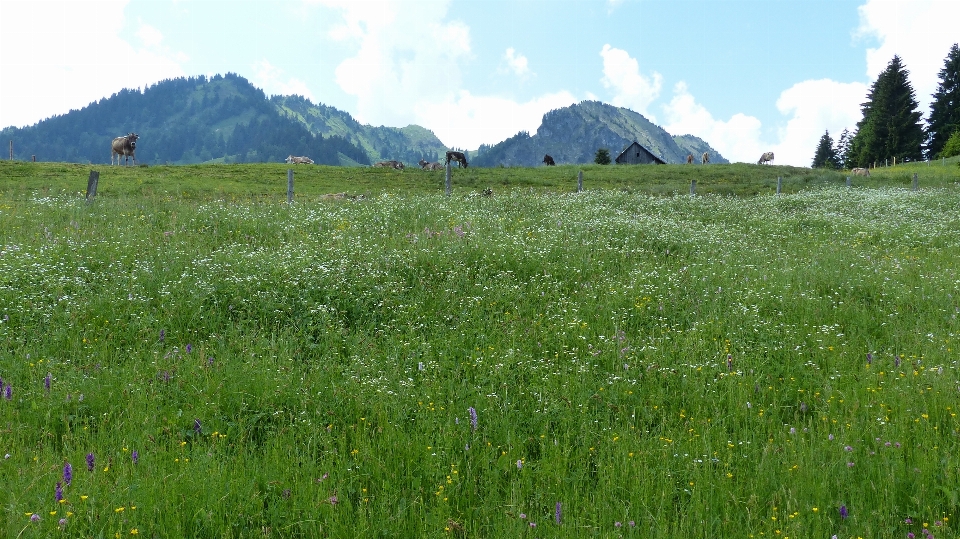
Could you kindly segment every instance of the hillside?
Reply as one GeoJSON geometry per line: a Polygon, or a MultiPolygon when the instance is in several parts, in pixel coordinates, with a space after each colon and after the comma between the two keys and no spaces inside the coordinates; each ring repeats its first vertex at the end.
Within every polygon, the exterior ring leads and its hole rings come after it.
{"type": "Polygon", "coordinates": [[[188,164],[206,162],[280,162],[289,154],[308,155],[319,163],[334,165],[370,163],[367,153],[339,135],[321,136],[314,134],[302,123],[280,113],[262,91],[237,74],[223,76],[183,78],[162,81],[143,90],[126,89],[67,114],[53,117],[26,128],[7,128],[0,131],[0,140],[14,140],[15,159],[49,161],[107,163],[110,157],[111,138],[133,131],[139,134],[137,157],[140,162],[151,164],[188,164]]]}
{"type": "Polygon", "coordinates": [[[472,164],[479,166],[539,166],[545,153],[551,155],[558,164],[592,163],[598,148],[608,148],[614,158],[628,145],[635,140],[668,163],[685,163],[687,154],[692,153],[698,156],[704,152],[710,152],[712,163],[725,163],[729,162],[704,141],[691,135],[675,137],[634,111],[594,101],[585,101],[578,104],[548,112],[534,136],[524,131],[494,146],[481,146],[472,164]]]}

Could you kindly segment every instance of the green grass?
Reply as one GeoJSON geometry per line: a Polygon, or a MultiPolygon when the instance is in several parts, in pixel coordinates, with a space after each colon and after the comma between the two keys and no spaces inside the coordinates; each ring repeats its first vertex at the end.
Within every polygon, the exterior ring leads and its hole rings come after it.
{"type": "Polygon", "coordinates": [[[90,166],[1,163],[0,168],[0,377],[12,396],[0,402],[0,533],[9,537],[433,537],[904,537],[927,528],[940,538],[956,535],[960,491],[957,411],[960,212],[957,166],[913,165],[880,171],[846,190],[843,175],[782,167],[584,167],[586,193],[574,193],[576,168],[455,170],[455,196],[443,197],[442,175],[369,169],[297,168],[297,204],[287,205],[285,165],[101,168],[100,193],[91,204],[82,199],[90,166]],[[777,173],[791,189],[778,198],[762,180],[777,173]],[[59,504],[54,496],[67,462],[74,472],[59,504]],[[363,199],[323,197],[330,193],[365,194],[363,199]],[[686,196],[693,173],[701,196],[686,196]],[[913,172],[919,173],[921,190],[909,190],[913,172]]]}

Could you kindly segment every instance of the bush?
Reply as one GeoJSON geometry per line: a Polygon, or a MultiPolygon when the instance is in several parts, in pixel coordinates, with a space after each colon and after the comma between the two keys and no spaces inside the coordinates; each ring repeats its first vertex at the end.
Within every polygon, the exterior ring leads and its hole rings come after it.
{"type": "Polygon", "coordinates": [[[940,153],[940,157],[947,158],[960,155],[960,128],[951,135],[951,136],[947,141],[940,153]]]}

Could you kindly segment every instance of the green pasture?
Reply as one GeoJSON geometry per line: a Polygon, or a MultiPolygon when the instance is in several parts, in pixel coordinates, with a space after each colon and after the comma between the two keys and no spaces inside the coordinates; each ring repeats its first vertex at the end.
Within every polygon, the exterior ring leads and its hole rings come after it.
{"type": "Polygon", "coordinates": [[[219,165],[137,168],[0,162],[0,535],[7,537],[179,537],[788,538],[955,537],[960,517],[960,348],[960,167],[950,162],[881,169],[846,188],[844,173],[755,165],[583,167],[585,192],[576,194],[577,167],[454,170],[453,196],[444,196],[442,173],[302,166],[295,169],[295,204],[286,204],[286,165],[219,165]],[[89,170],[101,171],[97,198],[84,200],[89,170]],[[775,197],[776,176],[783,177],[784,194],[775,197]]]}

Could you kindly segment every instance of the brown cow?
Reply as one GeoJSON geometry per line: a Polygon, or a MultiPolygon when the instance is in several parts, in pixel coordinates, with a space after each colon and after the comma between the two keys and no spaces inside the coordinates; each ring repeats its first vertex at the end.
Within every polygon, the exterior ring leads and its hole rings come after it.
{"type": "Polygon", "coordinates": [[[124,136],[117,137],[112,140],[111,164],[114,164],[114,156],[116,156],[116,164],[120,165],[120,155],[124,156],[125,160],[124,162],[125,166],[129,163],[129,160],[132,156],[134,166],[136,166],[135,150],[138,137],[136,133],[132,132],[124,136]]]}
{"type": "Polygon", "coordinates": [[[446,162],[450,163],[451,160],[455,160],[458,164],[458,168],[462,167],[467,168],[468,164],[464,153],[457,151],[446,151],[446,162]]]}
{"type": "Polygon", "coordinates": [[[546,164],[548,166],[555,166],[555,163],[556,164],[554,160],[549,154],[545,155],[542,162],[546,164]]]}
{"type": "Polygon", "coordinates": [[[870,173],[868,169],[864,168],[853,168],[851,171],[852,174],[856,176],[861,176],[870,177],[870,173]]]}
{"type": "Polygon", "coordinates": [[[693,155],[689,153],[686,159],[687,164],[692,164],[693,162],[693,155]]]}
{"type": "Polygon", "coordinates": [[[772,152],[766,152],[764,153],[763,153],[758,162],[758,164],[764,164],[773,160],[774,160],[774,153],[772,152]]]}

